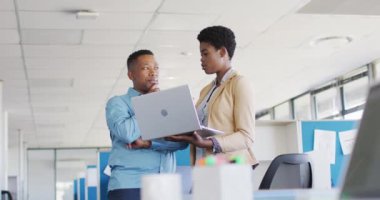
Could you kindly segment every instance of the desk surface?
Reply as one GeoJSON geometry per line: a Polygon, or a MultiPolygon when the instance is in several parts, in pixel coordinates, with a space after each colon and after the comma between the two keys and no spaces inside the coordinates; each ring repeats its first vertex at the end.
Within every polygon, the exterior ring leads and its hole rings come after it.
{"type": "Polygon", "coordinates": [[[255,191],[254,194],[254,199],[257,200],[273,200],[277,199],[288,200],[311,200],[315,199],[334,200],[339,199],[339,190],[335,189],[327,190],[317,190],[307,189],[303,190],[299,189],[294,189],[296,190],[265,190],[255,191]]]}
{"type": "MultiPolygon", "coordinates": [[[[280,199],[283,200],[312,200],[316,199],[321,200],[319,199],[328,200],[335,200],[339,199],[339,190],[335,189],[327,190],[304,190],[296,189],[294,190],[265,190],[255,191],[254,194],[254,200],[276,200],[280,199]]],[[[192,200],[191,195],[185,195],[183,199],[184,200],[192,200]]]]}

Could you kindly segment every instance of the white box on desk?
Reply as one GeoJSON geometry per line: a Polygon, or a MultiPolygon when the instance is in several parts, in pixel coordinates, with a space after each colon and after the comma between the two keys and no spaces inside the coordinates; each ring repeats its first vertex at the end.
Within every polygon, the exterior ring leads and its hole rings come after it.
{"type": "Polygon", "coordinates": [[[230,164],[225,165],[209,166],[198,166],[194,167],[193,172],[193,200],[253,200],[252,168],[250,165],[230,164]]]}

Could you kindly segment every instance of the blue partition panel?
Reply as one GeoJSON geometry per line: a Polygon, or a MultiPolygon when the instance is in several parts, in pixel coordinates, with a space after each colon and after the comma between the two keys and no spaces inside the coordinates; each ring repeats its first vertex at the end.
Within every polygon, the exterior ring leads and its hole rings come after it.
{"type": "Polygon", "coordinates": [[[185,149],[180,151],[176,151],[175,153],[176,157],[176,160],[177,166],[190,166],[190,146],[189,146],[185,149]]]}
{"type": "Polygon", "coordinates": [[[97,188],[95,187],[89,187],[87,188],[88,194],[88,200],[97,200],[97,188]]]}
{"type": "Polygon", "coordinates": [[[109,178],[110,177],[103,173],[108,164],[108,160],[109,158],[110,152],[99,152],[98,164],[99,174],[99,193],[100,200],[107,200],[107,191],[109,178]]]}
{"type": "Polygon", "coordinates": [[[339,140],[339,136],[338,133],[344,131],[355,129],[357,128],[357,121],[341,121],[338,120],[334,121],[301,121],[302,132],[302,136],[303,152],[313,151],[314,139],[314,131],[315,129],[332,131],[336,131],[336,157],[335,164],[330,166],[331,169],[332,187],[336,187],[339,180],[343,167],[349,157],[344,155],[343,154],[339,140]]]}
{"type": "Polygon", "coordinates": [[[73,200],[78,200],[78,183],[77,179],[75,179],[73,185],[73,200]]]}
{"type": "Polygon", "coordinates": [[[80,178],[79,181],[79,200],[85,200],[85,178],[80,178]]]}
{"type": "Polygon", "coordinates": [[[89,174],[89,171],[87,171],[87,199],[85,200],[97,200],[97,184],[96,179],[97,181],[96,171],[95,171],[97,167],[96,165],[89,165],[88,167],[87,165],[87,170],[91,169],[95,170],[89,174]],[[89,177],[90,176],[92,177],[89,177]]]}
{"type": "MultiPolygon", "coordinates": [[[[109,178],[110,177],[103,173],[108,164],[108,160],[109,158],[110,152],[106,152],[104,151],[99,153],[98,167],[99,171],[99,194],[100,200],[107,200],[107,190],[109,178]]],[[[190,166],[190,149],[189,147],[185,149],[180,151],[176,151],[176,157],[177,165],[180,166],[190,166]]]]}

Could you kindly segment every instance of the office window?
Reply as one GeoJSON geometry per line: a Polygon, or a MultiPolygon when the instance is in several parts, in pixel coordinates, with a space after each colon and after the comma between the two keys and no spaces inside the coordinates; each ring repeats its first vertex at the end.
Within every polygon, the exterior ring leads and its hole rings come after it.
{"type": "Polygon", "coordinates": [[[375,71],[375,78],[376,80],[380,80],[380,63],[375,63],[374,69],[375,71]]]}
{"type": "Polygon", "coordinates": [[[362,118],[363,110],[359,110],[351,113],[349,113],[344,116],[344,119],[353,120],[358,120],[362,118]]]}
{"type": "Polygon", "coordinates": [[[339,114],[341,108],[339,96],[337,90],[338,89],[334,87],[329,89],[328,89],[316,94],[315,97],[316,109],[317,119],[320,119],[331,118],[331,117],[339,114]]]}
{"type": "Polygon", "coordinates": [[[256,119],[259,120],[271,120],[271,116],[270,113],[266,113],[268,114],[265,114],[261,116],[258,118],[256,119]]]}
{"type": "Polygon", "coordinates": [[[349,82],[343,86],[344,100],[345,109],[347,110],[364,104],[365,102],[369,86],[368,80],[368,76],[349,82]]]}
{"type": "Polygon", "coordinates": [[[294,100],[294,107],[295,119],[304,120],[308,120],[312,119],[311,115],[311,111],[310,94],[306,94],[302,96],[295,99],[294,100]]]}
{"type": "Polygon", "coordinates": [[[286,103],[283,103],[275,107],[274,108],[274,112],[275,120],[284,119],[291,119],[290,106],[289,102],[284,102],[286,103]]]}

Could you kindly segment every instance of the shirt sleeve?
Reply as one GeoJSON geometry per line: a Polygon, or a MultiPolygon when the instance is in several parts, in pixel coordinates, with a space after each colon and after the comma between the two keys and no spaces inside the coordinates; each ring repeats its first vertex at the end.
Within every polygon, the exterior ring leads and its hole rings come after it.
{"type": "Polygon", "coordinates": [[[154,139],[156,140],[152,140],[152,144],[151,149],[158,151],[173,151],[182,150],[188,147],[188,143],[182,142],[177,142],[167,141],[163,139],[154,139]]]}
{"type": "Polygon", "coordinates": [[[119,97],[113,97],[107,102],[106,109],[106,118],[107,124],[111,132],[111,137],[114,137],[128,144],[131,143],[140,137],[140,129],[138,128],[137,121],[134,115],[131,114],[131,111],[127,104],[119,97]]]}

